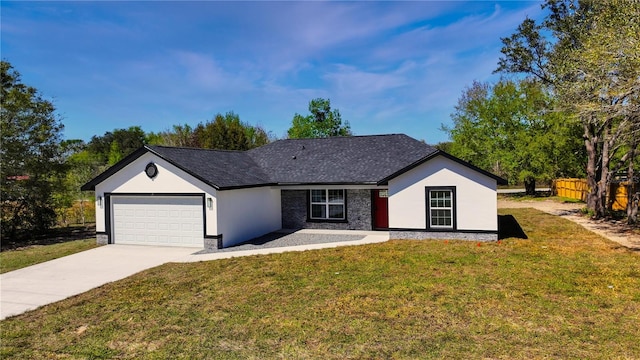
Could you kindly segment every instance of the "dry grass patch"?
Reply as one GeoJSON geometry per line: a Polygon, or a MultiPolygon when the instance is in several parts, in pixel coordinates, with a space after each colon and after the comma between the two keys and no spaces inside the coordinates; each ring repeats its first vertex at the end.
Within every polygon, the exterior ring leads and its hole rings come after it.
{"type": "Polygon", "coordinates": [[[530,209],[502,210],[515,216],[530,239],[526,240],[507,239],[497,243],[477,243],[457,241],[392,241],[380,244],[232,259],[193,264],[167,264],[61,302],[3,321],[0,358],[205,358],[238,359],[287,358],[581,358],[640,358],[640,263],[637,253],[630,252],[568,221],[530,209]]]}

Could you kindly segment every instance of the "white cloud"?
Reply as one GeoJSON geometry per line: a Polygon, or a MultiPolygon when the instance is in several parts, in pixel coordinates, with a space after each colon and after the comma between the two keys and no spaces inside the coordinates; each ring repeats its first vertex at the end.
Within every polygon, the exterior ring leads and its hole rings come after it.
{"type": "Polygon", "coordinates": [[[328,80],[334,91],[339,95],[348,96],[352,98],[382,94],[390,90],[398,88],[407,85],[408,79],[402,74],[408,71],[405,69],[399,69],[389,72],[383,72],[379,73],[360,70],[356,67],[342,64],[336,65],[336,71],[325,74],[324,78],[328,80]]]}
{"type": "Polygon", "coordinates": [[[316,97],[329,98],[358,133],[393,131],[410,132],[421,126],[435,128],[447,118],[465,85],[490,77],[499,55],[500,37],[510,35],[527,14],[535,18],[540,13],[539,4],[510,3],[488,8],[486,2],[438,2],[123,2],[8,5],[2,3],[3,56],[17,60],[18,70],[26,69],[39,75],[34,86],[45,88],[50,96],[65,96],[64,105],[77,103],[83,119],[67,108],[68,127],[81,126],[88,113],[103,124],[105,130],[112,130],[114,118],[120,122],[137,121],[147,130],[158,131],[176,123],[203,121],[218,112],[236,111],[244,121],[259,122],[279,135],[285,131],[294,113],[306,113],[308,101],[316,97]],[[33,14],[34,7],[42,12],[53,11],[45,21],[33,14]],[[27,28],[33,31],[16,32],[27,28]]]}
{"type": "Polygon", "coordinates": [[[175,57],[176,63],[188,81],[188,85],[200,90],[234,92],[249,91],[253,88],[251,79],[246,77],[248,75],[243,73],[241,69],[226,69],[217,61],[213,57],[193,52],[180,51],[172,55],[175,57]]]}

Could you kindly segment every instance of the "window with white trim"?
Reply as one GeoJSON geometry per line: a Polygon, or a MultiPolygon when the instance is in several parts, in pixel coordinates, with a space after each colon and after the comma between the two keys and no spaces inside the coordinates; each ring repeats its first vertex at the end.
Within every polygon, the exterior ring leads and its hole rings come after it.
{"type": "Polygon", "coordinates": [[[314,189],[310,191],[310,218],[316,220],[344,220],[346,212],[345,209],[345,190],[339,189],[314,189]]]}
{"type": "Polygon", "coordinates": [[[454,229],[454,193],[453,189],[447,188],[433,188],[427,190],[428,194],[428,227],[434,229],[454,229]]]}

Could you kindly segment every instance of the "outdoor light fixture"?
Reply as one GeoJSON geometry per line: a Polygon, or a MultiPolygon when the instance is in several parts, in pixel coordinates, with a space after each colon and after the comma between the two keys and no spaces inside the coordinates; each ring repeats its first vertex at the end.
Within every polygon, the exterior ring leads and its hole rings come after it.
{"type": "Polygon", "coordinates": [[[207,208],[212,209],[213,203],[213,199],[209,197],[208,199],[207,197],[207,208]]]}
{"type": "Polygon", "coordinates": [[[103,203],[103,198],[102,196],[98,196],[98,206],[101,207],[102,207],[103,203]]]}

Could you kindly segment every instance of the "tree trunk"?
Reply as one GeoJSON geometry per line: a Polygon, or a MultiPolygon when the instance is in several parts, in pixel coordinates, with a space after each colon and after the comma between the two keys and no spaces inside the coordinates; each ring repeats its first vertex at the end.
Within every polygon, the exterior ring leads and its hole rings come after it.
{"type": "Polygon", "coordinates": [[[585,134],[584,132],[585,146],[587,154],[586,176],[588,192],[587,195],[587,208],[595,213],[598,206],[598,182],[597,161],[598,157],[597,150],[597,145],[598,139],[590,130],[591,125],[586,123],[584,125],[585,134]]]}
{"type": "Polygon", "coordinates": [[[81,194],[80,206],[81,216],[81,222],[84,227],[85,225],[85,213],[84,202],[84,198],[81,194]]]}
{"type": "Polygon", "coordinates": [[[528,178],[524,180],[525,190],[526,195],[536,196],[535,185],[535,179],[531,178],[528,178]]]}
{"type": "Polygon", "coordinates": [[[597,206],[595,210],[595,219],[604,218],[607,214],[607,195],[610,182],[611,174],[609,167],[610,159],[610,141],[611,123],[609,122],[604,128],[602,139],[601,157],[599,166],[600,178],[598,182],[598,193],[599,201],[597,202],[597,206]]]}
{"type": "Polygon", "coordinates": [[[627,189],[627,205],[626,209],[627,217],[627,222],[630,226],[637,223],[638,202],[640,197],[640,190],[636,185],[634,177],[635,176],[634,171],[635,149],[637,145],[637,141],[634,136],[631,142],[630,154],[627,173],[627,178],[629,183],[627,189]]]}
{"type": "Polygon", "coordinates": [[[628,191],[627,196],[627,223],[630,225],[634,225],[638,223],[638,208],[640,204],[640,190],[636,184],[632,182],[629,186],[627,190],[628,191]]]}

